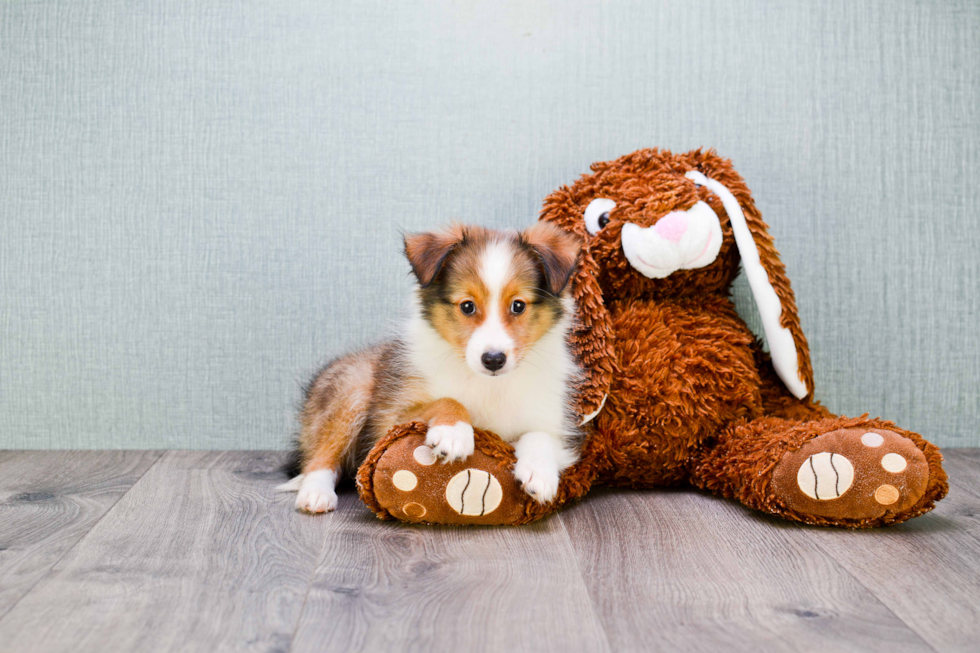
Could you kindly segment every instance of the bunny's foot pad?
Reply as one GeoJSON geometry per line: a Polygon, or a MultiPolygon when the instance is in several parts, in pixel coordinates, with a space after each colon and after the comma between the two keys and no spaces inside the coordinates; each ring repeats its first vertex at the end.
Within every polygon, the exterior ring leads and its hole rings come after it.
{"type": "Polygon", "coordinates": [[[885,518],[889,521],[901,521],[922,499],[929,485],[930,469],[925,455],[912,440],[890,430],[878,428],[844,428],[823,434],[811,440],[797,451],[785,454],[773,473],[773,489],[789,509],[799,513],[815,515],[836,520],[873,520],[885,518]]]}
{"type": "Polygon", "coordinates": [[[418,422],[398,427],[378,442],[358,471],[357,484],[362,499],[381,519],[396,519],[408,522],[433,524],[499,525],[524,523],[533,519],[527,512],[529,500],[511,473],[516,459],[512,447],[495,436],[479,430],[475,431],[476,452],[465,460],[444,464],[425,443],[425,425],[418,422]]]}

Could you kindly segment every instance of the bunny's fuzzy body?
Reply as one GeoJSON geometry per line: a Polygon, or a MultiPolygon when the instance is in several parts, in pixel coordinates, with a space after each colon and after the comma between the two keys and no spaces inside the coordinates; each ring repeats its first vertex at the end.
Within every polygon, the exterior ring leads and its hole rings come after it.
{"type": "MultiPolygon", "coordinates": [[[[564,472],[556,500],[544,506],[528,502],[507,481],[513,456],[486,432],[477,441],[483,457],[470,463],[501,481],[505,494],[499,521],[482,514],[483,523],[522,523],[543,517],[596,484],[642,488],[688,483],[787,519],[820,525],[868,527],[900,522],[930,510],[948,491],[940,451],[920,436],[884,420],[836,416],[813,399],[813,373],[790,282],[765,224],[744,181],[727,160],[708,150],[678,154],[650,148],[594,166],[574,184],[560,188],[547,198],[541,218],[578,237],[582,243],[580,266],[571,284],[578,317],[568,338],[585,374],[578,388],[578,412],[591,422],[580,461],[564,472]],[[762,320],[769,352],[737,313],[729,294],[741,267],[748,278],[762,320]]],[[[389,471],[411,463],[408,452],[423,434],[410,425],[392,431],[369,456],[358,477],[362,498],[382,517],[425,522],[399,510],[405,498],[385,490],[389,471]]],[[[438,492],[410,497],[413,505],[444,501],[438,492]]],[[[450,523],[473,523],[461,514],[450,523]]]]}

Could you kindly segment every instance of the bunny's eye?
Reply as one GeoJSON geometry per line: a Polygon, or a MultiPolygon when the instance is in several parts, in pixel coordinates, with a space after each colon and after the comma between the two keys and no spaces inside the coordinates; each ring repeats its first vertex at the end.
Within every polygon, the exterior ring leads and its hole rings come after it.
{"type": "Polygon", "coordinates": [[[596,198],[590,202],[585,211],[584,218],[585,224],[587,229],[590,234],[595,235],[609,223],[611,211],[615,208],[616,204],[613,200],[605,198],[596,198]]]}

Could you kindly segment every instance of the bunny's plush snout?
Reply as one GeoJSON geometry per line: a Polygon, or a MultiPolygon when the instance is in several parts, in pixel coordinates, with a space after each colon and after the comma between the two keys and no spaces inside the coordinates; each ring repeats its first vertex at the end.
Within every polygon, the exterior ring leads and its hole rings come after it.
{"type": "Polygon", "coordinates": [[[664,216],[653,225],[645,228],[632,223],[624,224],[622,230],[622,245],[625,256],[633,268],[648,278],[664,278],[677,270],[702,268],[717,259],[722,242],[722,231],[717,215],[705,202],[699,202],[688,211],[674,211],[664,216]]]}

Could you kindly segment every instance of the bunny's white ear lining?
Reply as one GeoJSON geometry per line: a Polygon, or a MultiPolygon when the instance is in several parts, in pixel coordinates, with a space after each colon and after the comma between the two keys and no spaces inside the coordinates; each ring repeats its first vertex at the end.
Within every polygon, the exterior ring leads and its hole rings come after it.
{"type": "Polygon", "coordinates": [[[708,178],[700,172],[693,170],[684,175],[697,184],[705,186],[720,198],[730,221],[742,264],[761,318],[773,365],[777,374],[794,396],[801,399],[807,395],[808,389],[799,374],[799,364],[796,344],[791,332],[780,324],[782,305],[761,262],[758,250],[741,208],[736,199],[724,185],[708,178]]]}
{"type": "Polygon", "coordinates": [[[596,417],[601,411],[605,405],[608,398],[608,392],[603,397],[598,408],[593,412],[583,417],[579,425],[581,426],[587,423],[596,417]]]}

